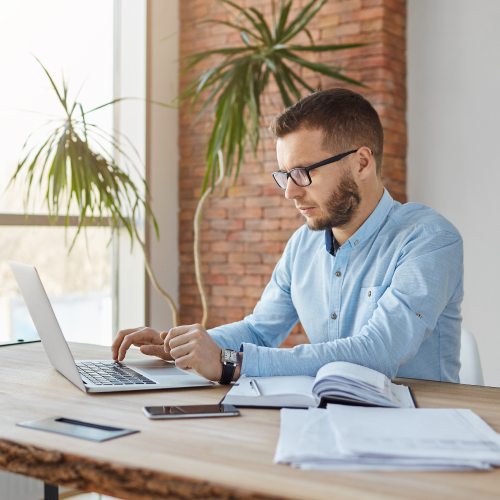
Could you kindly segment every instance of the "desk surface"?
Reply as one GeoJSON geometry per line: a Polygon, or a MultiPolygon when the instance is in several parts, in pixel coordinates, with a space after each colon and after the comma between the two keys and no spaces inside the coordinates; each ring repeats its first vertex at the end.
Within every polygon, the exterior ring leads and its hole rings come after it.
{"type": "MultiPolygon", "coordinates": [[[[4,347],[0,349],[0,469],[23,474],[52,483],[111,495],[129,500],[142,499],[266,499],[277,498],[300,499],[355,499],[446,498],[455,499],[500,498],[500,469],[487,472],[434,472],[430,473],[376,472],[333,472],[303,471],[272,463],[279,432],[279,410],[241,409],[242,416],[234,418],[152,421],[143,416],[141,407],[147,405],[170,405],[220,402],[227,389],[219,386],[197,389],[90,395],[81,392],[52,368],[40,344],[4,347]],[[136,429],[141,433],[106,442],[99,443],[18,427],[16,423],[55,415],[136,429]]],[[[412,388],[420,407],[455,407],[472,409],[496,430],[500,432],[500,389],[414,380],[402,380],[412,388]]],[[[76,359],[108,359],[108,348],[81,344],[70,344],[76,359]]],[[[130,358],[144,357],[137,351],[131,351],[130,358]]]]}

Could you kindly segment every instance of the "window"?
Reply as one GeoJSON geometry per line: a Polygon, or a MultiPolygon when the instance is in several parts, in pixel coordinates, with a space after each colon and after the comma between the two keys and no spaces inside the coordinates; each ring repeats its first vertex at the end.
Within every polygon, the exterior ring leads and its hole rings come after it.
{"type": "MultiPolygon", "coordinates": [[[[64,228],[64,220],[60,218],[57,226],[50,226],[40,195],[27,212],[33,215],[26,224],[23,215],[23,190],[4,192],[18,162],[22,146],[28,135],[49,120],[63,116],[63,110],[45,74],[33,55],[45,65],[59,86],[63,72],[73,97],[84,82],[78,99],[86,110],[112,100],[114,95],[114,21],[114,3],[100,0],[17,0],[0,3],[0,61],[3,77],[0,82],[0,192],[4,193],[0,198],[0,343],[11,339],[35,337],[36,333],[9,267],[8,259],[36,265],[43,281],[67,340],[105,344],[111,343],[113,328],[113,283],[117,260],[113,250],[117,243],[110,243],[110,231],[106,228],[88,228],[87,241],[82,233],[71,254],[67,255],[76,227],[64,228]]],[[[115,111],[110,107],[95,113],[93,122],[112,132],[115,111]]]]}

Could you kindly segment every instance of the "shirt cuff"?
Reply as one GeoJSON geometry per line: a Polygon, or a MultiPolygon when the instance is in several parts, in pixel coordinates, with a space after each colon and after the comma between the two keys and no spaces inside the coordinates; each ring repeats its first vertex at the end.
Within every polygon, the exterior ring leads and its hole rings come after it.
{"type": "Polygon", "coordinates": [[[271,376],[269,368],[271,366],[269,357],[271,349],[259,346],[249,343],[242,343],[240,349],[243,354],[243,360],[240,375],[244,375],[250,377],[271,376]]]}

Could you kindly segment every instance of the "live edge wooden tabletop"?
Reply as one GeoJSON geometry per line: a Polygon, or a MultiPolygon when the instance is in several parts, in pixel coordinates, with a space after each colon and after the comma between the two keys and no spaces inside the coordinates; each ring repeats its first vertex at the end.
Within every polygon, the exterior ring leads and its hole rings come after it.
{"type": "MultiPolygon", "coordinates": [[[[92,395],[83,393],[52,368],[40,343],[0,348],[0,468],[40,479],[46,482],[106,494],[125,499],[291,499],[433,499],[442,498],[457,499],[500,498],[500,469],[483,472],[335,472],[303,471],[272,463],[279,432],[279,410],[241,409],[241,417],[161,421],[148,420],[141,411],[141,406],[218,403],[228,389],[218,386],[198,389],[153,391],[92,395]],[[100,443],[19,427],[15,423],[57,415],[140,430],[140,433],[100,443]]],[[[496,430],[500,432],[500,389],[406,379],[400,381],[410,386],[420,407],[451,407],[472,409],[496,430]]],[[[70,344],[75,359],[109,359],[109,348],[82,344],[70,344]]],[[[130,358],[142,358],[139,351],[131,351],[130,358]]]]}

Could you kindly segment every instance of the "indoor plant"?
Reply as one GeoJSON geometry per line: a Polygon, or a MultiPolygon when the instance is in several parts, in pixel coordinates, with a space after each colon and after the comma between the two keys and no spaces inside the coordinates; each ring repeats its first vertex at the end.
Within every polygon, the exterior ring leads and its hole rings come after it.
{"type": "Polygon", "coordinates": [[[224,180],[236,182],[242,164],[246,148],[249,143],[252,152],[257,158],[260,136],[262,99],[272,80],[278,85],[283,105],[287,107],[302,97],[301,91],[313,92],[317,90],[307,83],[299,74],[301,68],[306,68],[319,75],[324,75],[356,85],[362,84],[342,74],[342,69],[304,59],[299,53],[317,53],[359,47],[365,44],[329,45],[315,45],[312,37],[307,28],[309,22],[320,10],[327,0],[312,0],[301,9],[293,19],[289,19],[293,0],[280,0],[278,7],[272,2],[272,19],[270,24],[255,7],[243,8],[228,0],[217,0],[220,4],[233,10],[229,14],[230,21],[210,19],[201,22],[228,26],[239,34],[243,45],[236,47],[228,47],[196,53],[185,57],[185,73],[208,57],[217,56],[223,59],[197,76],[179,96],[179,102],[189,101],[193,105],[205,96],[204,92],[209,92],[196,119],[209,112],[212,117],[206,153],[206,171],[200,200],[196,211],[194,223],[194,245],[195,271],[198,288],[202,299],[203,315],[201,323],[205,326],[208,318],[207,300],[202,280],[199,244],[199,229],[203,205],[209,193],[224,180]],[[310,41],[310,45],[294,45],[293,39],[304,32],[310,41]]]}
{"type": "Polygon", "coordinates": [[[64,215],[67,226],[70,211],[76,209],[78,213],[78,227],[69,251],[82,230],[92,224],[109,225],[113,232],[125,229],[130,235],[131,243],[138,242],[144,254],[146,270],[155,288],[168,302],[172,311],[174,326],[178,325],[178,312],[174,302],[158,283],[151,267],[145,245],[140,236],[135,221],[143,217],[154,225],[157,237],[159,237],[158,227],[148,199],[148,188],[139,168],[140,156],[127,138],[116,131],[111,135],[103,129],[89,122],[88,115],[97,110],[128,98],[117,99],[86,112],[78,101],[68,102],[68,86],[64,79],[60,90],[45,67],[38,61],[47,75],[64,111],[64,118],[59,122],[50,120],[39,130],[29,136],[24,145],[20,160],[8,187],[22,177],[26,185],[25,204],[26,211],[36,185],[42,191],[51,220],[64,215]],[[127,167],[119,166],[114,160],[115,152],[119,153],[127,167]],[[133,151],[133,157],[125,151],[122,145],[126,141],[133,151]],[[135,171],[132,177],[131,170],[135,171]],[[139,180],[134,181],[133,176],[139,180]]]}

